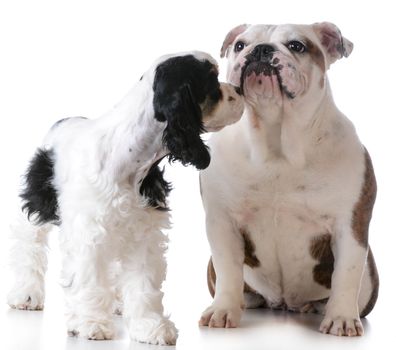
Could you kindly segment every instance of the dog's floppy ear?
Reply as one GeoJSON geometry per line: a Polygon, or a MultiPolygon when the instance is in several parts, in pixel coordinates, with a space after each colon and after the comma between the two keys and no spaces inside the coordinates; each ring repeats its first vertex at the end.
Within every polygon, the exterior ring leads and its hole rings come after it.
{"type": "Polygon", "coordinates": [[[349,41],[349,40],[342,36],[341,32],[336,25],[328,22],[323,22],[321,23],[314,23],[313,27],[320,40],[322,45],[326,51],[329,62],[328,61],[329,65],[333,63],[337,60],[343,57],[348,57],[351,53],[353,49],[353,43],[349,41]]]}
{"type": "Polygon", "coordinates": [[[171,91],[171,85],[166,82],[157,81],[154,88],[154,104],[155,118],[160,121],[166,121],[167,125],[164,131],[163,138],[164,143],[170,152],[170,160],[179,160],[184,165],[192,164],[198,169],[204,169],[210,164],[210,155],[207,148],[200,137],[200,133],[204,131],[202,121],[202,112],[192,93],[191,88],[187,82],[174,88],[175,91],[171,91]]]}
{"type": "Polygon", "coordinates": [[[228,57],[228,49],[238,35],[242,33],[248,28],[248,24],[242,24],[232,29],[226,36],[223,42],[220,53],[220,57],[222,58],[227,55],[228,57]]]}

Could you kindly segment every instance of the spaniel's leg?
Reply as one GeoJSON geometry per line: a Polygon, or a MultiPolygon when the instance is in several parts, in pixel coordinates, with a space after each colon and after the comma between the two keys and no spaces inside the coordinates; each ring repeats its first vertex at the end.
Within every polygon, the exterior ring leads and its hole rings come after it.
{"type": "Polygon", "coordinates": [[[109,280],[114,298],[113,305],[113,314],[121,316],[122,314],[123,309],[122,288],[120,280],[121,270],[121,264],[117,256],[116,260],[110,265],[109,274],[109,280]]]}
{"type": "Polygon", "coordinates": [[[10,256],[11,260],[11,267],[15,276],[15,283],[8,295],[7,300],[8,304],[13,308],[27,310],[40,310],[43,308],[45,295],[44,283],[44,279],[47,268],[47,236],[53,225],[49,224],[35,225],[32,220],[30,222],[25,214],[21,212],[16,221],[11,227],[12,233],[13,244],[10,256]]]}
{"type": "Polygon", "coordinates": [[[112,339],[114,334],[112,317],[113,297],[108,276],[110,262],[112,258],[111,253],[106,244],[106,233],[103,228],[96,224],[94,220],[89,221],[77,215],[73,223],[80,222],[71,227],[62,227],[61,234],[61,249],[63,257],[62,279],[66,300],[66,307],[67,329],[70,336],[78,336],[94,340],[112,339]]]}
{"type": "Polygon", "coordinates": [[[152,232],[145,232],[143,236],[137,240],[130,241],[123,253],[122,272],[123,315],[126,319],[131,339],[152,344],[167,345],[175,344],[177,337],[177,331],[173,323],[164,314],[164,310],[162,302],[163,294],[161,290],[162,282],[164,281],[166,272],[166,263],[164,255],[166,247],[165,246],[167,239],[160,231],[152,232]]]}

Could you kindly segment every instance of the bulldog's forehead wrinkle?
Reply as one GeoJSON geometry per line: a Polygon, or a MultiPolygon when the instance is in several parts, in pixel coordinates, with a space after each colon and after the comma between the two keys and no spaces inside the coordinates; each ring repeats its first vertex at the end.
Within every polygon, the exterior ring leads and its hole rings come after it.
{"type": "Polygon", "coordinates": [[[292,34],[292,33],[286,37],[285,42],[287,43],[291,41],[299,41],[303,43],[304,44],[306,44],[308,39],[305,36],[297,34],[292,34]]]}
{"type": "Polygon", "coordinates": [[[302,25],[279,25],[275,30],[271,38],[271,40],[283,42],[286,41],[297,40],[301,41],[309,37],[310,31],[310,26],[302,25]]]}
{"type": "Polygon", "coordinates": [[[237,37],[236,41],[240,40],[243,41],[247,44],[254,42],[257,42],[257,40],[269,40],[270,37],[274,29],[274,26],[270,25],[256,25],[258,26],[253,26],[248,28],[248,30],[237,37]],[[265,33],[265,37],[264,39],[264,35],[265,33]]]}

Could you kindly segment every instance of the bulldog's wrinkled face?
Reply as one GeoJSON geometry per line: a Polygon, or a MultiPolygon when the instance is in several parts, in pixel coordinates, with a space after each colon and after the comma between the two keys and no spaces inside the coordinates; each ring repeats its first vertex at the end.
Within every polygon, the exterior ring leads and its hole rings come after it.
{"type": "Polygon", "coordinates": [[[312,89],[323,90],[325,83],[325,73],[331,63],[344,56],[348,56],[352,50],[353,46],[348,40],[342,37],[340,32],[336,26],[330,23],[319,23],[311,25],[240,25],[229,32],[222,47],[221,56],[227,55],[228,62],[227,80],[232,84],[240,87],[246,98],[256,97],[278,100],[292,99],[309,94],[312,89]]]}

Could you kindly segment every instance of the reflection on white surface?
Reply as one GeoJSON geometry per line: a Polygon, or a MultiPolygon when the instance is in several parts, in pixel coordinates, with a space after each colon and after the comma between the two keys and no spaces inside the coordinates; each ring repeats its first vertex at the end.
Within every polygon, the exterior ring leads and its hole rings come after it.
{"type": "MultiPolygon", "coordinates": [[[[370,349],[379,348],[379,344],[389,344],[391,333],[384,328],[384,321],[377,317],[382,310],[378,310],[373,316],[363,321],[366,333],[363,337],[353,338],[344,337],[340,338],[322,334],[317,331],[321,319],[321,315],[307,314],[300,314],[260,309],[246,311],[242,320],[241,327],[236,329],[210,329],[206,327],[198,327],[197,320],[197,315],[194,308],[192,314],[187,306],[189,300],[180,300],[177,307],[173,305],[174,309],[173,318],[179,329],[179,338],[176,347],[166,347],[170,349],[193,349],[218,350],[225,349],[229,350],[246,349],[250,350],[269,349],[310,349],[314,350],[341,349],[370,349]]],[[[3,307],[0,316],[0,322],[3,326],[3,331],[1,344],[6,344],[2,349],[13,350],[51,350],[55,349],[74,350],[151,350],[164,349],[157,346],[138,343],[129,339],[121,317],[114,316],[116,327],[116,335],[114,340],[108,341],[93,341],[76,338],[70,338],[66,334],[62,308],[58,306],[62,299],[62,293],[59,286],[51,289],[44,311],[27,311],[13,310],[3,307]]]]}

